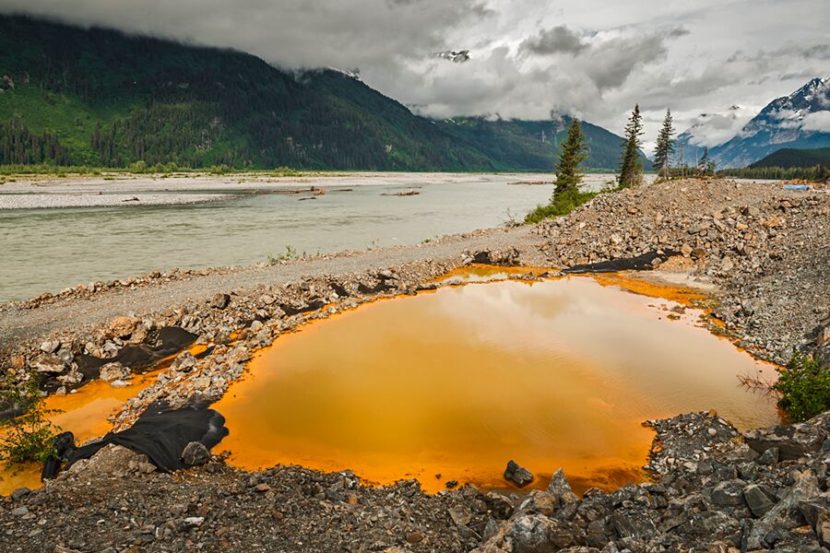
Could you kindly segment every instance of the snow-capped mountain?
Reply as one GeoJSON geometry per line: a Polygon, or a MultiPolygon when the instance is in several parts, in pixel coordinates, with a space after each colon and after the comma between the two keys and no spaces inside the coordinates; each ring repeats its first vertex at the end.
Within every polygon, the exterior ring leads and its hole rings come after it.
{"type": "Polygon", "coordinates": [[[694,166],[703,156],[706,148],[710,148],[722,144],[735,136],[754,115],[744,107],[737,105],[733,105],[723,112],[702,113],[693,119],[689,128],[677,137],[674,164],[680,164],[684,163],[694,166]]]}
{"type": "Polygon", "coordinates": [[[710,154],[720,168],[741,167],[746,166],[782,148],[804,149],[826,147],[830,146],[830,78],[816,78],[789,96],[778,98],[765,107],[761,112],[745,125],[737,135],[727,142],[711,149],[710,154]]]}

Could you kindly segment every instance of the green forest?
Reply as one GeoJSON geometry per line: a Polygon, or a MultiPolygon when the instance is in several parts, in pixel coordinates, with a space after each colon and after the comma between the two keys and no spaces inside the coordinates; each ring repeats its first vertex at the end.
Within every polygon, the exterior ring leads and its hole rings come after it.
{"type": "MultiPolygon", "coordinates": [[[[473,118],[438,121],[413,115],[406,107],[346,75],[330,70],[295,73],[278,70],[254,56],[234,51],[194,47],[151,38],[128,36],[112,30],[78,28],[19,16],[0,16],[0,165],[48,164],[58,166],[116,167],[168,165],[183,168],[223,166],[239,169],[266,169],[285,166],[300,169],[551,171],[568,122],[495,121],[473,118]]],[[[585,124],[585,134],[590,150],[586,166],[592,170],[616,168],[623,139],[601,128],[585,124]]]]}
{"type": "Polygon", "coordinates": [[[781,149],[745,168],[724,170],[719,172],[719,174],[736,177],[766,179],[824,181],[830,179],[830,148],[822,148],[820,149],[781,149]]]}

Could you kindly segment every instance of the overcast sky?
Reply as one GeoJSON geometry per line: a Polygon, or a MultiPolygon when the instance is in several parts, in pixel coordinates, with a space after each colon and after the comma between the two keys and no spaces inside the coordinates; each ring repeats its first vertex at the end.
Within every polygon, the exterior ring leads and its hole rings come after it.
{"type": "Polygon", "coordinates": [[[727,139],[771,99],[792,92],[814,76],[830,76],[830,0],[450,0],[0,0],[0,11],[51,15],[73,23],[102,25],[195,43],[241,49],[284,68],[320,67],[359,68],[362,81],[428,116],[476,115],[544,119],[555,113],[574,114],[620,134],[629,110],[639,101],[647,119],[647,143],[652,140],[666,107],[672,107],[679,131],[694,123],[700,113],[725,115],[707,118],[699,133],[699,140],[713,144],[727,139]],[[470,49],[470,60],[459,64],[433,55],[438,51],[470,49]]]}

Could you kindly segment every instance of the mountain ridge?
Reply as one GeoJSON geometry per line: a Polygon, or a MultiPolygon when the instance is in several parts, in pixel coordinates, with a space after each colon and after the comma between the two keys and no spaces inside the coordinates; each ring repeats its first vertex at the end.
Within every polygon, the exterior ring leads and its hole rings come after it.
{"type": "Polygon", "coordinates": [[[710,154],[720,168],[730,168],[747,166],[781,149],[812,149],[830,146],[830,77],[816,77],[789,95],[777,98],[771,102],[746,124],[736,136],[724,143],[710,149],[710,154]],[[817,126],[811,126],[827,113],[828,122],[827,129],[817,126]]]}
{"type": "MultiPolygon", "coordinates": [[[[41,163],[99,166],[124,166],[138,162],[196,167],[219,165],[242,168],[345,169],[455,171],[553,171],[565,121],[489,121],[480,117],[441,121],[419,117],[404,106],[345,73],[324,69],[291,73],[273,67],[257,57],[241,52],[187,45],[99,28],[86,29],[28,17],[0,15],[0,163],[41,163]]],[[[586,134],[591,150],[586,169],[616,169],[623,138],[586,122],[586,134]]]]}

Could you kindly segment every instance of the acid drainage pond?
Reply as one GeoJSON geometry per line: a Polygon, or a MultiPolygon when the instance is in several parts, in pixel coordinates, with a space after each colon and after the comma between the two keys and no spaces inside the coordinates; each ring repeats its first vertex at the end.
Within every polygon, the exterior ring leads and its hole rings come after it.
{"type": "Polygon", "coordinates": [[[679,304],[690,296],[684,292],[614,275],[601,277],[572,277],[532,282],[508,280],[442,288],[434,292],[374,302],[286,334],[254,358],[244,379],[233,386],[215,408],[225,415],[230,434],[218,449],[230,452],[230,464],[248,469],[294,464],[325,471],[350,469],[369,482],[384,484],[407,478],[417,478],[425,490],[436,493],[451,481],[495,488],[507,487],[501,473],[512,458],[538,476],[532,487],[545,487],[550,476],[560,466],[578,491],[593,487],[608,489],[647,478],[642,469],[654,435],[642,422],[687,412],[713,409],[741,429],[778,423],[774,398],[741,387],[739,376],[759,374],[773,380],[776,370],[709,332],[700,322],[701,311],[679,304]]]}
{"type": "MultiPolygon", "coordinates": [[[[702,327],[700,311],[685,306],[700,295],[686,289],[656,285],[623,275],[579,276],[538,281],[508,280],[527,271],[477,267],[452,273],[442,280],[458,285],[410,296],[379,300],[301,327],[282,336],[254,357],[244,377],[213,407],[225,415],[230,434],[215,450],[229,452],[229,463],[247,470],[294,464],[323,471],[351,469],[369,483],[384,484],[415,477],[427,492],[437,492],[453,481],[489,488],[509,487],[501,474],[511,458],[537,475],[531,487],[545,487],[551,474],[561,466],[577,492],[592,487],[609,489],[648,478],[642,470],[654,435],[642,422],[687,412],[713,409],[742,430],[779,422],[774,398],[742,388],[738,376],[749,375],[774,380],[776,367],[759,361],[702,327]]],[[[134,379],[129,388],[115,388],[97,380],[72,395],[48,397],[45,408],[60,411],[50,418],[63,429],[73,431],[80,442],[105,434],[110,428],[108,417],[155,379],[157,371],[134,379]]],[[[40,466],[30,465],[0,471],[0,493],[7,494],[19,486],[37,487],[40,466]]]]}

